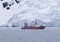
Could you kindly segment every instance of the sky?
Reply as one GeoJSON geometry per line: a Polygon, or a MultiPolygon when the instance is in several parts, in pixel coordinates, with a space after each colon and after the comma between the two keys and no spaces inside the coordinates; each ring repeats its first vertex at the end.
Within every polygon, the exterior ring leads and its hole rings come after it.
{"type": "Polygon", "coordinates": [[[10,18],[12,18],[14,15],[18,15],[18,17],[22,20],[22,19],[31,20],[31,21],[36,19],[38,19],[46,23],[53,21],[55,18],[59,18],[59,17],[57,17],[59,15],[60,8],[59,8],[60,6],[59,6],[59,0],[19,0],[20,1],[20,3],[16,3],[16,1],[15,0],[3,0],[3,1],[0,1],[0,26],[6,24],[10,20],[10,18]],[[2,5],[4,2],[8,2],[9,4],[15,3],[11,7],[10,6],[7,6],[6,8],[3,8],[3,5],[2,5]],[[11,8],[7,10],[6,8],[9,7],[11,8]],[[57,15],[58,12],[58,15],[57,15]],[[25,12],[25,13],[24,13],[25,12]],[[19,15],[18,14],[19,14],[19,15]]]}

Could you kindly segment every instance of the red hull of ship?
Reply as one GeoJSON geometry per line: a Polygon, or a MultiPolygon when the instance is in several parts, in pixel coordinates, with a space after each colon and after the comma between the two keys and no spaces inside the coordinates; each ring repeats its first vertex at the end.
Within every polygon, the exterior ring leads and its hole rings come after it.
{"type": "Polygon", "coordinates": [[[44,26],[38,26],[40,27],[29,26],[30,27],[27,26],[20,28],[23,29],[44,29],[46,27],[44,26]]]}

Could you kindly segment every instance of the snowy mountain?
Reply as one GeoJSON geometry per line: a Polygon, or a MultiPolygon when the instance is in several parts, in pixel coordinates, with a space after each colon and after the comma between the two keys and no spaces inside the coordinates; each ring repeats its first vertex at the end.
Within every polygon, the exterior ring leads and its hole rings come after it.
{"type": "Polygon", "coordinates": [[[3,1],[0,1],[1,3],[0,3],[1,5],[0,5],[1,7],[0,6],[1,10],[0,10],[1,12],[0,12],[1,15],[0,15],[0,19],[1,21],[0,21],[0,25],[8,25],[8,26],[11,26],[14,25],[14,26],[23,26],[24,23],[27,22],[29,25],[33,25],[34,23],[31,24],[31,22],[35,21],[37,19],[38,23],[41,24],[42,21],[43,25],[46,25],[46,26],[52,26],[52,24],[54,24],[54,27],[56,23],[57,23],[57,27],[59,24],[58,24],[60,20],[59,19],[60,19],[60,8],[59,7],[60,7],[60,3],[59,3],[60,1],[59,0],[6,0],[4,1],[4,0],[3,1]],[[5,6],[3,5],[3,3],[8,4],[5,6]],[[54,21],[56,21],[56,23],[54,21]],[[3,16],[5,16],[3,17],[3,16]],[[10,19],[12,19],[10,20],[10,19]],[[5,21],[3,22],[3,21],[5,21]],[[3,6],[2,6],[3,5],[3,6]],[[55,19],[56,19],[56,20],[55,19]],[[58,23],[57,23],[58,22],[58,23]],[[49,24],[49,25],[48,25],[49,24]]]}

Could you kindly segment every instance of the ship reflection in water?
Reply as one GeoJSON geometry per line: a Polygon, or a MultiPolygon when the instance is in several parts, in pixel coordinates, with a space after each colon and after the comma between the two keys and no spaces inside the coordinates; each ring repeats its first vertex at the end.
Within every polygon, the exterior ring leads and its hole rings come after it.
{"type": "Polygon", "coordinates": [[[24,25],[21,29],[45,29],[45,26],[37,24],[37,22],[34,22],[36,23],[32,26],[28,26],[28,24],[26,22],[24,25]]]}

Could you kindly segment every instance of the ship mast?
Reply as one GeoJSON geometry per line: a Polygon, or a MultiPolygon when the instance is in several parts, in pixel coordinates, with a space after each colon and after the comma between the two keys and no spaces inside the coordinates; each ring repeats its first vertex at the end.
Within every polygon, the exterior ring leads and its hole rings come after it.
{"type": "Polygon", "coordinates": [[[35,23],[35,25],[38,25],[37,20],[36,18],[35,23]]]}

